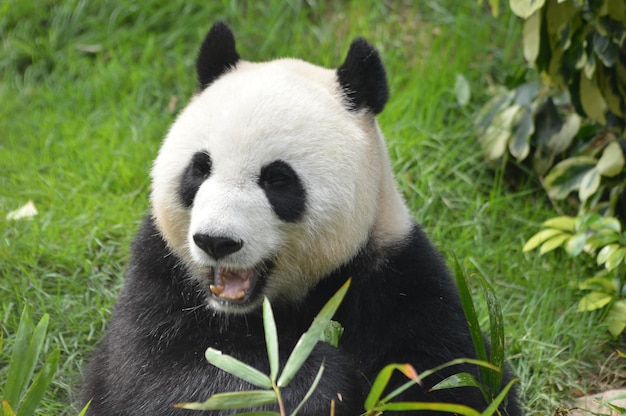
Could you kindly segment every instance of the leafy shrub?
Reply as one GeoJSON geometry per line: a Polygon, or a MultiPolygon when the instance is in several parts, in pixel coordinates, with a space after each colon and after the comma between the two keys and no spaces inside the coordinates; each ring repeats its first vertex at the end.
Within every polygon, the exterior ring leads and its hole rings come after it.
{"type": "MultiPolygon", "coordinates": [[[[579,310],[586,311],[606,307],[610,333],[617,337],[626,326],[626,300],[623,259],[626,243],[623,232],[626,215],[626,2],[619,0],[583,1],[509,0],[513,12],[524,20],[523,33],[524,58],[536,69],[527,79],[522,79],[511,89],[503,89],[494,96],[481,111],[477,123],[480,142],[487,160],[494,165],[505,166],[511,158],[531,168],[559,212],[563,210],[577,213],[576,218],[560,216],[544,222],[543,229],[527,241],[524,252],[539,247],[540,255],[562,246],[570,256],[577,256],[584,251],[592,255],[598,266],[606,266],[593,277],[577,284],[579,289],[592,291],[579,302],[579,310]]],[[[491,0],[490,5],[497,11],[499,0],[491,0]]]]}

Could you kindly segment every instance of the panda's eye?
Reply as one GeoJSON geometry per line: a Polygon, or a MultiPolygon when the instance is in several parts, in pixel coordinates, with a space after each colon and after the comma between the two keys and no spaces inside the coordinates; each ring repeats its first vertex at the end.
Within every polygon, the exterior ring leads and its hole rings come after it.
{"type": "Polygon", "coordinates": [[[210,156],[206,153],[202,152],[198,152],[193,156],[191,161],[189,175],[196,177],[202,177],[206,178],[210,175],[212,164],[210,156]]]}
{"type": "Polygon", "coordinates": [[[259,180],[259,185],[263,190],[276,215],[282,220],[288,222],[295,222],[302,218],[306,207],[306,193],[303,184],[296,172],[292,169],[290,165],[283,161],[277,160],[267,165],[261,169],[259,180]]]}
{"type": "Polygon", "coordinates": [[[288,187],[294,180],[297,180],[297,176],[290,166],[281,161],[276,161],[262,168],[259,183],[263,189],[269,190],[267,189],[277,190],[288,187]]]}

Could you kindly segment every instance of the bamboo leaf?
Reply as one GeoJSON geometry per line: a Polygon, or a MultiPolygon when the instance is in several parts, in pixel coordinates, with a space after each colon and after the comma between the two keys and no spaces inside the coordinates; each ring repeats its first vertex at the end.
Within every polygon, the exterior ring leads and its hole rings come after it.
{"type": "Polygon", "coordinates": [[[588,311],[592,311],[603,307],[610,303],[612,299],[611,295],[601,292],[592,292],[581,299],[579,303],[577,311],[579,312],[588,311]]]}
{"type": "Polygon", "coordinates": [[[610,309],[607,318],[608,328],[613,337],[617,338],[624,330],[626,327],[626,300],[622,299],[614,303],[610,309]]]}
{"type": "Polygon", "coordinates": [[[308,330],[301,337],[291,353],[279,378],[277,385],[285,388],[302,366],[319,340],[322,334],[327,328],[332,318],[344,297],[350,285],[351,279],[349,279],[326,304],[315,318],[308,330]]]}
{"type": "Polygon", "coordinates": [[[87,411],[88,411],[89,407],[90,406],[92,401],[91,400],[83,407],[78,415],[79,416],[85,416],[87,411]]]}
{"type": "Polygon", "coordinates": [[[269,377],[258,370],[240,361],[233,357],[224,354],[220,351],[209,347],[206,351],[205,356],[208,361],[215,366],[244,380],[258,387],[271,389],[273,385],[269,377]]]}
{"type": "Polygon", "coordinates": [[[324,367],[323,363],[320,367],[312,384],[302,400],[301,401],[291,414],[290,416],[296,416],[299,411],[305,403],[310,398],[320,381],[324,371],[324,367]]]}
{"type": "Polygon", "coordinates": [[[10,405],[6,400],[3,400],[2,403],[3,416],[16,416],[14,411],[10,405]]]}
{"type": "Polygon", "coordinates": [[[266,297],[263,303],[263,321],[264,325],[266,346],[268,354],[268,358],[270,367],[270,379],[273,384],[276,380],[279,369],[279,348],[277,330],[272,309],[268,298],[266,297]]]}
{"type": "Polygon", "coordinates": [[[205,402],[183,403],[176,404],[174,407],[192,410],[223,410],[242,409],[273,404],[277,402],[276,393],[272,390],[251,390],[253,391],[233,392],[216,394],[212,396],[205,402]]]}
{"type": "Polygon", "coordinates": [[[523,252],[527,252],[536,248],[546,241],[552,238],[557,236],[564,235],[569,236],[569,234],[565,234],[559,229],[552,228],[548,228],[542,230],[538,232],[529,239],[526,243],[523,248],[523,252]]]}

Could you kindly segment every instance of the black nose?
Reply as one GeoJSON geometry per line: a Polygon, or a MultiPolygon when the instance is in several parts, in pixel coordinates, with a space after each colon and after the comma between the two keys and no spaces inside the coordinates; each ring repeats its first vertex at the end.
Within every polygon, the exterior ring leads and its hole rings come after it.
{"type": "Polygon", "coordinates": [[[224,257],[241,249],[243,245],[243,242],[237,241],[227,237],[218,237],[205,234],[194,234],[193,239],[196,245],[216,260],[224,257]]]}

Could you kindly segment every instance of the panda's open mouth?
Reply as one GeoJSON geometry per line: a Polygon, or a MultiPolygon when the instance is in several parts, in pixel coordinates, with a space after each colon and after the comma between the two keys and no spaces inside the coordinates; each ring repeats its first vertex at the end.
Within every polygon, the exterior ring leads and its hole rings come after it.
{"type": "Polygon", "coordinates": [[[213,267],[214,281],[209,288],[212,294],[216,297],[224,300],[238,302],[244,302],[249,298],[255,287],[258,279],[258,275],[255,269],[249,269],[239,270],[218,266],[213,267]]]}

